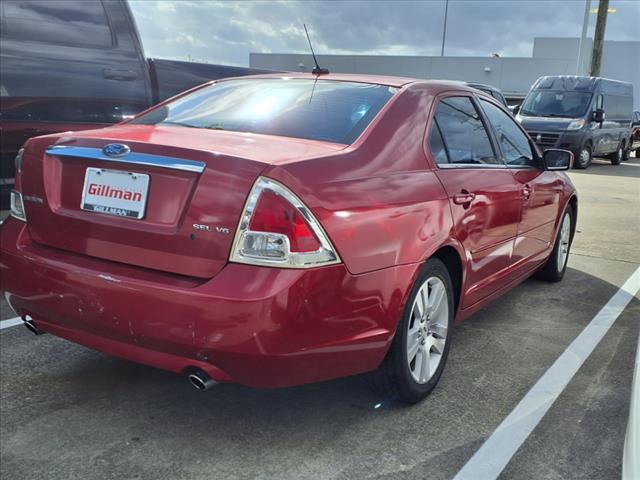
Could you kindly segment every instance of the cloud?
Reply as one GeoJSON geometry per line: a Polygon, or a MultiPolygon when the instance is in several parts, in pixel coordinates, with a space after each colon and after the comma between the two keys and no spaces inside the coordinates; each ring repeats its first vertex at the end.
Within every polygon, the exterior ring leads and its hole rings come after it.
{"type": "MultiPolygon", "coordinates": [[[[159,58],[194,59],[233,65],[248,65],[250,52],[303,53],[309,51],[301,24],[307,23],[317,53],[331,54],[440,55],[445,1],[245,1],[132,0],[130,4],[140,31],[147,55],[159,58]]],[[[451,0],[449,4],[445,55],[459,56],[488,56],[495,52],[505,56],[531,56],[534,37],[578,37],[581,32],[585,3],[581,1],[491,1],[451,0]]],[[[640,40],[640,2],[633,0],[612,0],[610,5],[618,11],[608,16],[606,40],[640,40]]],[[[589,36],[593,35],[596,15],[590,15],[589,36]]]]}

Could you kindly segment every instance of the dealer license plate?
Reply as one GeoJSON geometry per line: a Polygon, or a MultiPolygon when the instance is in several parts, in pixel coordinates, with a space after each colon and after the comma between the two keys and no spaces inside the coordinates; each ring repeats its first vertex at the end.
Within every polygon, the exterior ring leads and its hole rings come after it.
{"type": "Polygon", "coordinates": [[[81,204],[81,209],[100,213],[137,219],[143,219],[145,212],[149,182],[149,175],[124,171],[110,170],[89,167],[86,171],[81,204]]]}

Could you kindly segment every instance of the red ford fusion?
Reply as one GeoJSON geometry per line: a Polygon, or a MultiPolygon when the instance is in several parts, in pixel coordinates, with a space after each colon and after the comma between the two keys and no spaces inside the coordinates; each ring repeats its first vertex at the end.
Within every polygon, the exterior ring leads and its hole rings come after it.
{"type": "Polygon", "coordinates": [[[428,395],[442,374],[451,343],[453,325],[534,274],[551,281],[562,280],[577,218],[577,195],[565,172],[573,161],[571,152],[550,149],[542,154],[502,105],[484,93],[458,83],[360,75],[257,75],[213,82],[186,92],[112,128],[41,136],[28,141],[16,159],[17,175],[10,216],[1,227],[0,270],[5,298],[33,333],[46,332],[115,356],[187,375],[196,388],[206,389],[218,382],[234,382],[255,387],[283,387],[370,372],[375,384],[400,400],[416,402],[428,395]]]}

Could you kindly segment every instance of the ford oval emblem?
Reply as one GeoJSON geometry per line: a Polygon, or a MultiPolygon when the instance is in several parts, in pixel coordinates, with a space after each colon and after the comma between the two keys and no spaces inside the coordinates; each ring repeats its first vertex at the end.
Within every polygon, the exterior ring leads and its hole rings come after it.
{"type": "Polygon", "coordinates": [[[105,146],[102,150],[105,155],[112,157],[121,157],[126,155],[130,152],[130,148],[124,144],[113,143],[105,146]]]}

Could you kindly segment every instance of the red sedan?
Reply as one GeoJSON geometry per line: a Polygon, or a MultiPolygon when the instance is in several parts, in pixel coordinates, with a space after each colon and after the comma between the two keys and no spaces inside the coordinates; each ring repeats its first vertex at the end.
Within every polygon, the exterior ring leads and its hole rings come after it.
{"type": "Polygon", "coordinates": [[[451,342],[452,326],[533,274],[552,281],[562,280],[576,223],[577,195],[564,171],[571,165],[572,153],[549,149],[542,155],[504,107],[486,94],[459,84],[367,75],[263,75],[213,82],[180,95],[112,128],[33,137],[17,158],[16,190],[12,193],[12,216],[1,226],[0,271],[5,299],[33,332],[47,332],[112,355],[187,375],[202,390],[218,382],[235,382],[256,387],[281,387],[376,371],[377,384],[405,401],[416,402],[432,391],[443,370],[451,342]]]}

